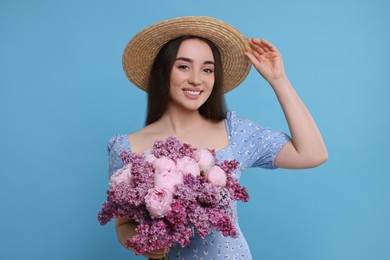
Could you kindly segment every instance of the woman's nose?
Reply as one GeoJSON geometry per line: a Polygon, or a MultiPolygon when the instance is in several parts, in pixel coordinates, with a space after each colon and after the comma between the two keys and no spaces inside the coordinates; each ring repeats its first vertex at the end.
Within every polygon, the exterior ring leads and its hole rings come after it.
{"type": "Polygon", "coordinates": [[[201,83],[201,79],[199,73],[195,72],[192,72],[192,73],[189,79],[189,83],[195,86],[200,85],[201,83]]]}

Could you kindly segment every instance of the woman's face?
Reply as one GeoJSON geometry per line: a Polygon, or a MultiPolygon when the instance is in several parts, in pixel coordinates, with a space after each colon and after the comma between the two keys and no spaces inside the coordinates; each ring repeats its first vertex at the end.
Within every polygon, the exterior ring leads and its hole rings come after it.
{"type": "Polygon", "coordinates": [[[205,103],[212,91],[215,80],[214,69],[214,59],[212,51],[207,43],[198,39],[190,39],[183,41],[180,47],[170,75],[170,105],[174,105],[189,110],[196,110],[205,103]]]}

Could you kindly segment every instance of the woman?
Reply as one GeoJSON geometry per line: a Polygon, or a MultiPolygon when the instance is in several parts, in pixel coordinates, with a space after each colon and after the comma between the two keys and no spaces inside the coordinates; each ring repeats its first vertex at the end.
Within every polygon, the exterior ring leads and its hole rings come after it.
{"type": "MultiPolygon", "coordinates": [[[[148,93],[148,111],[145,128],[129,135],[116,135],[110,141],[108,146],[110,161],[110,174],[123,165],[119,157],[120,150],[128,150],[140,154],[153,146],[154,141],[173,136],[184,142],[198,148],[216,149],[218,160],[235,159],[241,163],[235,174],[238,179],[241,173],[249,167],[278,168],[309,168],[318,166],[327,160],[327,152],[319,131],[310,114],[291,85],[285,73],[281,56],[277,48],[264,39],[245,39],[237,29],[219,20],[207,17],[181,17],[156,24],[143,30],[131,40],[125,50],[123,58],[123,67],[129,79],[136,85],[148,93]],[[223,94],[239,85],[246,78],[252,64],[273,89],[285,115],[292,138],[283,133],[265,128],[251,121],[238,118],[233,111],[226,112],[223,94]]],[[[214,230],[203,239],[195,236],[187,248],[178,247],[166,248],[143,254],[149,258],[159,258],[169,252],[169,259],[226,259],[252,259],[248,246],[241,232],[237,239],[223,237],[220,233],[214,230]]],[[[119,240],[126,247],[126,240],[134,235],[136,224],[126,219],[116,219],[116,228],[119,240]]]]}

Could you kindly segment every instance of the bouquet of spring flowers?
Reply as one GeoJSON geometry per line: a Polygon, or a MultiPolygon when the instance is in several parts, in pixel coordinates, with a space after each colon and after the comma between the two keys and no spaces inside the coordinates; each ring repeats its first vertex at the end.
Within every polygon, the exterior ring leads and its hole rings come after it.
{"type": "Polygon", "coordinates": [[[162,248],[170,248],[174,243],[184,247],[189,244],[194,229],[199,236],[203,238],[209,233],[212,227],[219,231],[225,236],[237,237],[237,231],[234,225],[235,219],[234,201],[240,200],[245,202],[249,200],[247,189],[241,186],[232,174],[238,166],[238,162],[234,160],[218,163],[214,151],[206,149],[195,149],[191,145],[182,143],[174,137],[170,137],[166,140],[155,142],[152,150],[145,151],[142,156],[124,151],[119,154],[125,165],[111,176],[107,199],[98,215],[99,222],[103,225],[112,219],[126,217],[138,223],[136,229],[137,235],[127,240],[127,247],[133,249],[136,255],[162,248]]]}

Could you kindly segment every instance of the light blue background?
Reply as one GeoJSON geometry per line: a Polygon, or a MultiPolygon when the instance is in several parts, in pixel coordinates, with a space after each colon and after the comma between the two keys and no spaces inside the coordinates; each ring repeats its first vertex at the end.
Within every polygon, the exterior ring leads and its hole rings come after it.
{"type": "MultiPolygon", "coordinates": [[[[284,57],[287,74],[318,123],[328,148],[329,161],[321,167],[309,170],[275,170],[252,169],[243,175],[242,184],[250,188],[251,202],[240,205],[240,223],[250,245],[254,259],[281,260],[345,260],[390,259],[390,216],[389,137],[389,35],[389,2],[384,0],[262,1],[124,1],[49,1],[0,0],[0,171],[1,175],[0,244],[0,259],[73,259],[138,259],[118,244],[112,223],[102,227],[97,223],[97,213],[105,199],[107,184],[107,165],[106,144],[111,135],[135,131],[143,126],[146,95],[128,82],[121,68],[122,51],[130,38],[141,29],[156,22],[178,16],[191,15],[207,15],[222,19],[237,27],[247,36],[264,37],[277,45],[284,57]]],[[[240,115],[276,129],[288,131],[279,105],[270,87],[253,70],[242,86],[227,95],[228,105],[240,115]]]]}

